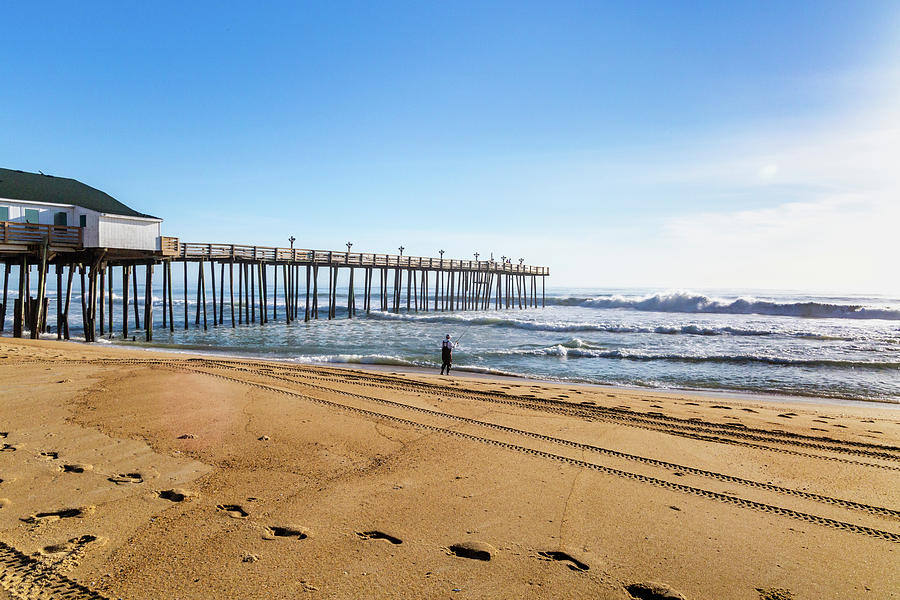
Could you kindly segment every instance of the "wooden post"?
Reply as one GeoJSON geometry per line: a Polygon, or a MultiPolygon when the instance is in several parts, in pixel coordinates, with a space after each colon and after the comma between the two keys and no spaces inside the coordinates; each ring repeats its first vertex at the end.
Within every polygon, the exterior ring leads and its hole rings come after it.
{"type": "Polygon", "coordinates": [[[168,301],[169,323],[169,327],[170,333],[174,333],[174,318],[173,295],[173,289],[172,264],[170,260],[165,262],[165,267],[168,274],[168,279],[169,283],[168,290],[168,301]]]}
{"type": "MultiPolygon", "coordinates": [[[[236,328],[235,315],[234,290],[233,281],[234,267],[234,263],[232,259],[229,263],[229,282],[230,302],[231,324],[232,328],[236,328]]],[[[240,317],[240,313],[238,310],[238,314],[240,317]]]]}
{"type": "Polygon", "coordinates": [[[366,303],[365,310],[368,315],[371,311],[371,303],[372,281],[374,272],[372,267],[366,267],[366,287],[365,291],[366,297],[366,303]]]}
{"type": "MultiPolygon", "coordinates": [[[[108,328],[109,338],[112,338],[114,325],[113,312],[113,302],[114,298],[113,291],[114,283],[113,279],[114,273],[113,267],[110,263],[108,266],[109,271],[107,276],[108,296],[108,316],[109,324],[108,328]]],[[[171,273],[170,275],[170,282],[171,280],[171,273]]]]}
{"type": "Polygon", "coordinates": [[[313,317],[317,320],[319,316],[318,313],[318,290],[317,286],[318,276],[318,265],[314,265],[312,268],[313,272],[313,317]]]}
{"type": "Polygon", "coordinates": [[[23,325],[24,319],[22,298],[17,298],[14,302],[14,311],[13,336],[16,338],[21,338],[23,334],[23,325]]]}
{"type": "MultiPolygon", "coordinates": [[[[243,290],[243,266],[242,262],[237,264],[238,280],[238,303],[237,307],[238,319],[238,324],[243,324],[243,299],[244,295],[243,290]]],[[[232,267],[234,266],[232,263],[232,267]]]]}
{"type": "Polygon", "coordinates": [[[328,287],[328,301],[329,299],[328,308],[328,320],[332,320],[332,289],[334,277],[333,273],[335,268],[329,264],[328,279],[329,282],[328,287]]]}
{"type": "Polygon", "coordinates": [[[305,304],[305,312],[304,321],[308,322],[310,318],[310,286],[311,266],[306,264],[306,284],[305,297],[306,301],[305,304]]]}
{"type": "Polygon", "coordinates": [[[188,267],[186,257],[183,262],[184,274],[184,286],[183,290],[184,300],[184,329],[187,330],[189,324],[188,317],[189,313],[188,302],[188,267]]]}
{"type": "MultiPolygon", "coordinates": [[[[122,340],[128,340],[128,278],[131,274],[131,265],[122,265],[122,340]]],[[[72,279],[72,267],[69,267],[69,284],[71,287],[72,279]]],[[[185,329],[187,329],[187,317],[185,317],[185,329]]],[[[66,312],[68,316],[68,309],[66,312]]]]}
{"type": "Polygon", "coordinates": [[[102,267],[99,273],[99,315],[100,319],[99,324],[99,332],[102,337],[105,333],[105,290],[106,268],[102,267]]]}
{"type": "Polygon", "coordinates": [[[152,341],[153,319],[152,307],[153,303],[152,288],[153,264],[149,262],[146,266],[145,295],[145,315],[144,319],[145,325],[145,341],[152,341]]]}
{"type": "Polygon", "coordinates": [[[138,304],[138,291],[137,276],[136,265],[133,266],[134,270],[132,279],[133,287],[133,292],[134,296],[133,301],[133,305],[135,324],[135,329],[140,329],[139,309],[138,304]]]}
{"type": "Polygon", "coordinates": [[[352,267],[350,267],[348,291],[348,318],[353,318],[354,311],[355,307],[355,300],[353,287],[354,283],[354,273],[355,269],[352,267]]]}
{"type": "MultiPolygon", "coordinates": [[[[56,272],[57,280],[56,284],[57,316],[57,338],[58,340],[62,339],[63,328],[62,323],[62,273],[63,265],[57,262],[56,267],[56,272]]],[[[5,307],[3,316],[5,317],[5,307]]],[[[4,305],[6,300],[4,296],[4,305]]],[[[110,327],[113,325],[110,321],[110,327]]]]}
{"type": "Polygon", "coordinates": [[[277,321],[277,302],[278,274],[277,263],[274,263],[273,273],[273,321],[277,321]]]}
{"type": "Polygon", "coordinates": [[[224,261],[220,263],[219,294],[219,324],[222,325],[224,324],[224,284],[225,265],[224,261]]]}
{"type": "Polygon", "coordinates": [[[84,327],[85,337],[85,341],[90,342],[94,342],[96,338],[96,330],[95,326],[96,322],[97,295],[98,267],[99,259],[90,265],[88,284],[88,302],[84,327]]]}
{"type": "Polygon", "coordinates": [[[411,302],[410,304],[411,296],[411,291],[414,286],[414,283],[412,279],[412,269],[407,268],[407,304],[406,308],[408,313],[411,308],[411,302]]]}
{"type": "Polygon", "coordinates": [[[259,304],[259,321],[261,325],[265,324],[266,318],[265,286],[265,270],[261,261],[256,263],[255,267],[258,283],[257,296],[257,300],[259,304]]]}
{"type": "Polygon", "coordinates": [[[244,275],[244,322],[249,325],[250,321],[250,308],[251,290],[250,292],[249,266],[246,262],[242,264],[244,275]]]}
{"type": "Polygon", "coordinates": [[[248,299],[251,311],[251,322],[256,323],[256,276],[255,271],[249,263],[247,266],[249,273],[250,288],[249,295],[249,299],[248,299]]]}
{"type": "MultiPolygon", "coordinates": [[[[290,299],[291,289],[292,272],[293,266],[286,263],[282,265],[283,285],[283,293],[285,308],[285,315],[286,323],[290,323],[295,318],[292,312],[292,308],[290,299]]],[[[276,286],[276,298],[277,296],[277,284],[276,286]]]]}
{"type": "Polygon", "coordinates": [[[27,258],[24,254],[21,258],[19,269],[18,294],[17,306],[14,309],[14,337],[21,338],[24,327],[25,313],[25,308],[27,301],[26,293],[28,292],[27,285],[27,271],[28,267],[27,258]]]}
{"type": "Polygon", "coordinates": [[[64,311],[64,319],[63,323],[64,331],[64,339],[68,340],[70,338],[69,327],[69,311],[73,278],[73,267],[70,263],[68,271],[66,297],[64,311]]]}
{"type": "Polygon", "coordinates": [[[198,263],[198,271],[196,291],[195,325],[195,327],[198,327],[200,323],[201,311],[201,300],[203,296],[202,282],[203,276],[203,262],[202,257],[198,263]]]}
{"type": "Polygon", "coordinates": [[[198,289],[199,301],[202,306],[203,326],[205,332],[208,329],[207,318],[207,300],[204,271],[203,266],[204,262],[202,257],[199,262],[198,275],[198,289]]]}
{"type": "Polygon", "coordinates": [[[161,263],[162,269],[162,283],[163,281],[162,290],[162,325],[163,329],[167,328],[168,323],[167,306],[168,272],[166,266],[167,262],[161,263]]]}
{"type": "Polygon", "coordinates": [[[212,298],[213,320],[213,327],[217,326],[218,322],[218,312],[216,302],[216,296],[215,263],[211,258],[210,260],[210,274],[212,298]]]}
{"type": "Polygon", "coordinates": [[[86,295],[85,272],[85,264],[79,265],[80,283],[80,294],[82,313],[82,323],[86,341],[90,341],[87,334],[89,316],[88,316],[86,295]]]}
{"type": "Polygon", "coordinates": [[[0,332],[3,332],[5,328],[5,321],[8,303],[8,283],[11,266],[8,262],[4,262],[4,273],[3,296],[2,306],[0,306],[0,332]]]}
{"type": "Polygon", "coordinates": [[[30,337],[33,339],[38,339],[39,335],[43,328],[42,320],[44,299],[46,284],[48,245],[47,240],[42,244],[41,255],[41,261],[38,266],[38,282],[36,310],[32,316],[30,337]]]}

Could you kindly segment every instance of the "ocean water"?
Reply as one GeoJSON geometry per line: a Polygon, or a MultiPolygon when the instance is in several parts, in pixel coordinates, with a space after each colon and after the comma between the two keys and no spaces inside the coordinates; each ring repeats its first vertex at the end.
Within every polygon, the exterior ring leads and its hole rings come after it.
{"type": "MultiPolygon", "coordinates": [[[[900,403],[900,297],[833,296],[729,290],[685,291],[547,288],[545,308],[452,312],[406,312],[404,299],[400,314],[362,310],[362,289],[357,289],[357,317],[348,320],[346,288],[338,298],[337,318],[329,322],[320,297],[320,321],[300,321],[285,325],[283,304],[279,297],[278,320],[269,323],[231,326],[226,297],[226,324],[204,330],[195,326],[195,289],[188,289],[189,330],[184,329],[184,294],[175,286],[175,333],[161,328],[161,290],[154,290],[154,342],[146,345],[130,311],[129,337],[138,336],[136,342],[121,339],[121,299],[116,295],[115,334],[102,342],[276,359],[302,363],[377,364],[440,369],[440,341],[447,333],[460,342],[454,354],[454,370],[525,376],[549,380],[675,389],[761,393],[881,401],[900,403]]],[[[80,299],[75,295],[72,313],[80,312],[80,299]]],[[[206,311],[212,324],[212,306],[206,311]]],[[[72,334],[79,335],[76,321],[72,334]]]]}

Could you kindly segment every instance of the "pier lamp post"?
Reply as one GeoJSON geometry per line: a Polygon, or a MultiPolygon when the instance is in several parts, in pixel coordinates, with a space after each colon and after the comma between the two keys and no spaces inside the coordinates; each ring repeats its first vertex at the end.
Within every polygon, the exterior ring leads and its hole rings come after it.
{"type": "Polygon", "coordinates": [[[294,243],[296,240],[297,239],[293,236],[291,236],[288,240],[291,248],[293,251],[294,243]]]}
{"type": "Polygon", "coordinates": [[[480,254],[477,252],[474,253],[474,254],[476,262],[478,262],[478,258],[480,254]]]}
{"type": "Polygon", "coordinates": [[[521,270],[523,262],[524,262],[524,258],[519,257],[521,258],[517,259],[519,260],[520,270],[521,270]]]}
{"type": "Polygon", "coordinates": [[[441,260],[443,260],[443,256],[445,252],[442,248],[440,251],[439,249],[439,255],[440,253],[441,260]]]}
{"type": "Polygon", "coordinates": [[[348,252],[348,255],[353,244],[351,242],[347,242],[346,244],[348,252]]]}
{"type": "Polygon", "coordinates": [[[405,249],[405,247],[404,246],[400,246],[398,249],[401,257],[403,256],[403,252],[405,249]]]}

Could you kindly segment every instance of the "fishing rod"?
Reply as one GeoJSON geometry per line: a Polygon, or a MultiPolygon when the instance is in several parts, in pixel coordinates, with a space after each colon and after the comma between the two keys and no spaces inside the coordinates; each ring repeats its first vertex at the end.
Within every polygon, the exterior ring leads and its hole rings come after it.
{"type": "Polygon", "coordinates": [[[469,325],[458,338],[454,341],[454,345],[458,345],[463,336],[471,329],[472,325],[469,325]]]}

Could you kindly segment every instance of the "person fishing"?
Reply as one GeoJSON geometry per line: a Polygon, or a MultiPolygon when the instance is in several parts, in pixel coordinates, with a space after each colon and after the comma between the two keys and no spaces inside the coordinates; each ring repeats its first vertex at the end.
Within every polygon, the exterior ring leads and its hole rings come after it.
{"type": "Polygon", "coordinates": [[[441,349],[442,357],[442,365],[440,374],[443,375],[446,368],[446,374],[449,375],[452,361],[452,351],[456,344],[451,339],[451,337],[448,333],[442,343],[441,349]]]}

